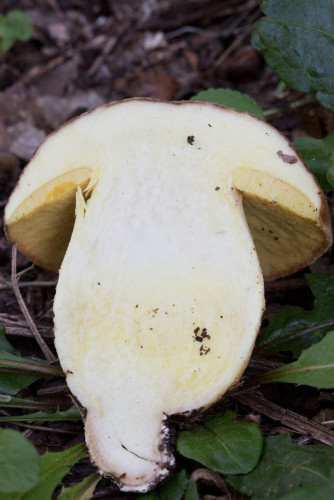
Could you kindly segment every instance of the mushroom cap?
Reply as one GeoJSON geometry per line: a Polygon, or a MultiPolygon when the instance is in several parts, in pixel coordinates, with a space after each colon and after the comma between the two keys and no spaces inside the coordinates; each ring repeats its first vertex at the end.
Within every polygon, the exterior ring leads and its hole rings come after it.
{"type": "Polygon", "coordinates": [[[157,116],[164,109],[172,124],[161,125],[162,142],[166,144],[173,133],[182,137],[188,132],[187,140],[197,133],[192,149],[203,163],[207,163],[206,154],[212,159],[216,154],[215,163],[220,162],[225,180],[233,170],[233,185],[242,195],[244,212],[257,250],[265,280],[272,280],[292,273],[314,262],[332,243],[328,206],[320,186],[286,138],[270,125],[249,114],[211,103],[195,102],[161,102],[150,99],[137,98],[106,104],[75,118],[58,129],[43,142],[25,169],[7,204],[4,218],[7,237],[12,243],[17,242],[19,249],[41,267],[58,272],[67,248],[74,226],[75,194],[78,186],[84,189],[93,177],[95,183],[100,166],[104,162],[106,150],[110,155],[110,166],[113,158],[112,144],[120,143],[132,145],[136,136],[146,155],[149,143],[154,140],[154,123],[160,120],[157,116]],[[125,125],[125,130],[117,125],[118,115],[133,115],[133,120],[125,125]],[[214,126],[207,122],[211,117],[220,121],[214,126]],[[230,152],[234,157],[232,166],[228,165],[230,152]],[[206,136],[208,140],[205,146],[198,143],[206,136]],[[177,126],[181,116],[180,107],[185,120],[177,126]],[[157,113],[142,111],[156,108],[157,113]],[[144,119],[145,127],[142,131],[140,122],[144,119]],[[205,120],[203,109],[209,116],[205,120]],[[52,149],[52,159],[48,156],[52,149]],[[110,120],[113,125],[110,131],[110,120]]]}
{"type": "Polygon", "coordinates": [[[60,268],[54,307],[56,348],[71,391],[86,409],[86,439],[92,459],[103,473],[112,476],[122,489],[129,491],[146,491],[167,474],[174,461],[169,442],[166,416],[206,407],[214,402],[239,379],[249,360],[259,327],[264,306],[263,277],[270,279],[288,274],[312,262],[325,251],[331,242],[328,208],[318,184],[287,140],[272,127],[250,115],[212,104],[199,102],[166,103],[144,99],[134,99],[100,107],[65,124],[42,144],[25,170],[6,207],[5,220],[8,238],[37,263],[55,271],[60,268]]]}

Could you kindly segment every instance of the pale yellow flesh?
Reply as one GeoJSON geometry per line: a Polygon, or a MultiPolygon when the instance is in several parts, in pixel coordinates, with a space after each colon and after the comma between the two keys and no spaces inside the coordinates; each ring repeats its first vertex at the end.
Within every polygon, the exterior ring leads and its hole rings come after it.
{"type": "MultiPolygon", "coordinates": [[[[144,491],[166,474],[173,459],[165,443],[168,437],[164,422],[165,415],[191,410],[211,404],[239,378],[249,359],[258,329],[263,307],[263,288],[262,275],[253,241],[243,214],[242,199],[264,272],[269,278],[287,273],[311,261],[329,245],[329,228],[321,222],[324,204],[316,183],[299,159],[293,164],[287,164],[278,153],[296,155],[285,139],[269,126],[248,115],[201,103],[168,104],[146,101],[131,101],[99,109],[63,127],[40,148],[23,175],[6,208],[6,220],[9,236],[18,205],[22,207],[29,196],[54,178],[83,167],[95,178],[91,196],[86,205],[78,190],[74,231],[61,268],[55,303],[56,347],[71,390],[87,410],[86,437],[92,458],[101,471],[114,476],[124,490],[144,491]],[[52,157],[52,174],[44,167],[52,157]],[[311,251],[305,249],[311,239],[311,251]]],[[[49,211],[42,227],[54,234],[54,213],[49,211]]],[[[21,230],[19,245],[26,245],[21,230]]],[[[44,252],[52,256],[51,247],[44,252]]],[[[41,211],[46,202],[41,198],[41,211]]]]}
{"type": "Polygon", "coordinates": [[[77,168],[54,178],[33,192],[15,209],[7,223],[6,234],[12,242],[18,242],[19,249],[37,264],[50,270],[58,272],[67,248],[73,229],[74,223],[75,199],[77,187],[86,188],[90,180],[91,170],[86,168],[77,168]]]}
{"type": "Polygon", "coordinates": [[[319,212],[306,196],[298,189],[281,180],[258,171],[241,169],[233,173],[233,184],[243,196],[243,206],[249,228],[252,235],[265,279],[268,280],[294,272],[310,263],[323,252],[327,245],[327,234],[317,221],[319,217],[319,212]],[[262,197],[265,190],[266,198],[262,197]]]}

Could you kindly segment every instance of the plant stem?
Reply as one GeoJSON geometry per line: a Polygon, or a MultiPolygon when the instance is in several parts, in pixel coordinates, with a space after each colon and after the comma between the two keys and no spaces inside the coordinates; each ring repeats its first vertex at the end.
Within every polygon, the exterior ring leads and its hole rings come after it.
{"type": "Polygon", "coordinates": [[[0,358],[0,371],[5,371],[19,373],[25,372],[32,373],[37,373],[49,375],[59,377],[64,377],[65,375],[60,367],[39,364],[39,363],[30,362],[22,360],[22,361],[4,358],[0,358]]]}
{"type": "Polygon", "coordinates": [[[306,96],[296,101],[289,103],[288,107],[284,108],[272,108],[265,110],[264,111],[264,115],[266,119],[272,119],[280,116],[288,112],[294,111],[298,109],[308,105],[314,103],[314,97],[312,96],[306,96]]]}

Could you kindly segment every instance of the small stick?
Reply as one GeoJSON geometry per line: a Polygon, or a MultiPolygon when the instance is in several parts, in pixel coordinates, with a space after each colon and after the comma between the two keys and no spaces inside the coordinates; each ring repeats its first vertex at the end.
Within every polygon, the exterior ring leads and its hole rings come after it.
{"type": "MultiPolygon", "coordinates": [[[[45,288],[51,288],[56,286],[56,282],[54,281],[28,281],[24,282],[18,283],[19,288],[26,288],[33,287],[38,288],[36,287],[45,288]]],[[[8,283],[5,284],[0,284],[0,291],[4,290],[8,290],[12,289],[12,285],[8,283]]]]}
{"type": "Polygon", "coordinates": [[[37,391],[37,395],[39,396],[53,394],[58,393],[62,393],[68,391],[68,386],[65,384],[58,384],[60,385],[50,387],[42,388],[37,391]]]}
{"type": "Polygon", "coordinates": [[[11,422],[11,425],[16,425],[14,426],[22,427],[33,430],[36,430],[48,432],[52,432],[64,434],[77,434],[77,430],[69,430],[57,428],[41,426],[39,425],[35,425],[16,422],[11,422]]]}
{"type": "Polygon", "coordinates": [[[12,270],[11,279],[13,291],[28,325],[34,336],[36,340],[46,359],[50,362],[56,361],[56,358],[40,334],[30,314],[19,289],[17,278],[16,270],[17,250],[17,244],[15,243],[12,247],[12,270]]]}
{"type": "Polygon", "coordinates": [[[84,411],[83,411],[75,397],[70,393],[69,392],[69,396],[73,403],[75,405],[79,412],[83,421],[84,423],[85,421],[85,415],[84,411]]]}
{"type": "MultiPolygon", "coordinates": [[[[30,330],[30,329],[26,327],[21,327],[4,325],[6,326],[6,335],[16,336],[29,337],[34,337],[34,335],[30,330]]],[[[45,329],[42,334],[43,338],[51,339],[51,340],[55,338],[51,331],[49,331],[45,329]]]]}
{"type": "Polygon", "coordinates": [[[241,404],[247,406],[260,413],[267,416],[273,420],[280,422],[285,426],[301,434],[308,434],[313,438],[327,445],[334,446],[334,432],[321,424],[310,420],[309,419],[290,410],[283,408],[264,397],[259,391],[252,390],[241,392],[237,395],[231,396],[241,404]]]}

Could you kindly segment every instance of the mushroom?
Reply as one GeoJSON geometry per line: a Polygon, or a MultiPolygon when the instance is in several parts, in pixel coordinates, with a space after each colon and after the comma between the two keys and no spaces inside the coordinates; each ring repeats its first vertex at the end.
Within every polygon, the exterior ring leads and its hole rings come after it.
{"type": "Polygon", "coordinates": [[[102,474],[111,476],[124,491],[145,492],[167,475],[174,462],[169,439],[168,416],[209,407],[239,380],[250,358],[264,306],[263,278],[269,280],[289,274],[311,263],[327,249],[331,242],[329,214],[324,195],[312,175],[286,139],[270,125],[248,114],[210,103],[194,102],[160,102],[147,99],[132,99],[103,106],[74,119],[49,136],[38,149],[23,173],[6,206],[5,225],[8,239],[39,265],[60,273],[54,304],[55,346],[70,389],[86,410],[85,435],[91,458],[102,474]]]}

